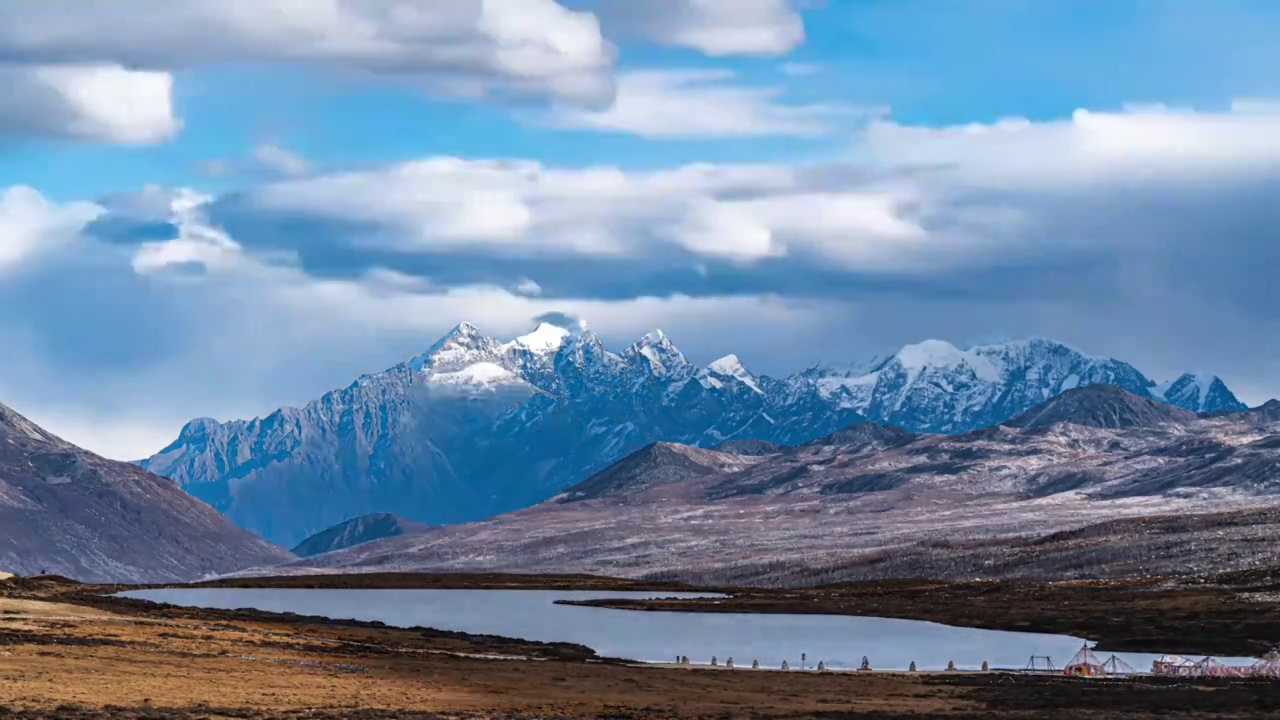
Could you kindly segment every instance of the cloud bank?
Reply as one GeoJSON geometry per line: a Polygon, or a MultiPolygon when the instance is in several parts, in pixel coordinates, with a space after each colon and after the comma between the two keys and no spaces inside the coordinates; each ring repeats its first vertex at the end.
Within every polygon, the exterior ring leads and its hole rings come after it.
{"type": "Polygon", "coordinates": [[[267,64],[312,68],[356,78],[388,77],[435,95],[514,102],[553,100],[560,108],[557,122],[565,126],[624,131],[650,136],[809,134],[820,132],[830,108],[773,104],[771,91],[722,84],[695,92],[688,86],[720,78],[639,73],[625,77],[624,104],[614,106],[616,46],[605,35],[695,49],[710,56],[786,53],[805,39],[801,15],[786,0],[650,0],[643,2],[601,0],[578,10],[549,0],[143,0],[0,0],[0,93],[10,100],[0,106],[0,138],[45,135],[60,139],[125,144],[149,144],[168,141],[183,125],[174,113],[174,72],[212,66],[267,64]],[[690,120],[709,110],[720,114],[714,119],[679,129],[679,117],[657,117],[644,105],[655,93],[670,97],[690,120]],[[735,109],[748,114],[735,120],[735,109]]]}

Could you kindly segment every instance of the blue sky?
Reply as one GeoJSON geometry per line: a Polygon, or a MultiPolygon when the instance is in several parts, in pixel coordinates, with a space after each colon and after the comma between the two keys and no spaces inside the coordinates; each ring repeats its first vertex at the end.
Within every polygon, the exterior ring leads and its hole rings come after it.
{"type": "MultiPolygon", "coordinates": [[[[1280,22],[1280,6],[1266,0],[1051,0],[830,0],[806,11],[805,42],[787,54],[711,57],[694,50],[639,42],[619,48],[618,70],[712,68],[733,70],[743,84],[780,87],[793,102],[837,102],[889,109],[896,120],[905,124],[946,125],[991,121],[1012,116],[1041,120],[1067,116],[1075,109],[1118,110],[1133,102],[1224,109],[1235,98],[1277,96],[1280,80],[1271,69],[1280,58],[1272,37],[1280,22]],[[807,65],[808,75],[787,75],[785,67],[807,65]]],[[[56,199],[92,197],[150,183],[230,189],[252,177],[212,177],[200,169],[209,163],[237,159],[259,143],[283,144],[323,168],[341,168],[433,155],[530,158],[567,166],[605,162],[638,169],[692,162],[775,161],[843,152],[850,139],[840,132],[823,137],[694,138],[657,143],[626,133],[601,134],[541,127],[521,119],[522,108],[433,96],[397,79],[339,76],[316,68],[254,64],[197,68],[178,73],[174,103],[185,127],[177,141],[140,147],[27,140],[6,147],[0,184],[30,183],[56,199]]]]}
{"type": "Polygon", "coordinates": [[[112,456],[131,457],[163,445],[187,418],[251,416],[306,399],[414,354],[463,318],[501,336],[519,332],[542,312],[574,312],[619,344],[660,324],[698,361],[735,351],[756,371],[782,374],[815,362],[846,362],[932,336],[963,344],[1043,334],[1129,360],[1157,378],[1196,368],[1219,374],[1250,402],[1280,393],[1266,359],[1280,349],[1280,325],[1265,291],[1278,213],[1270,203],[1280,165],[1279,5],[1268,0],[691,0],[317,1],[310,7],[271,0],[196,0],[176,6],[154,0],[0,1],[0,194],[0,320],[0,342],[13,351],[0,383],[0,398],[72,439],[112,456]]]}

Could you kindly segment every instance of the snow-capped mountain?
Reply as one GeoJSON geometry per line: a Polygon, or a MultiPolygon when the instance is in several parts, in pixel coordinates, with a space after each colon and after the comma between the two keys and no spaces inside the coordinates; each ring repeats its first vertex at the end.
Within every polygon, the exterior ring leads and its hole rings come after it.
{"type": "Polygon", "coordinates": [[[570,331],[547,323],[507,343],[493,338],[464,322],[420,355],[381,373],[368,375],[301,408],[281,408],[265,418],[224,423],[206,419],[189,422],[175,442],[141,465],[171,478],[248,529],[288,546],[343,520],[386,511],[433,524],[469,521],[538,503],[653,441],[712,447],[728,441],[753,439],[798,445],[867,419],[918,432],[956,433],[1000,423],[1070,388],[1105,383],[1202,413],[1244,408],[1216,377],[1192,386],[1184,378],[1161,387],[1126,362],[1090,356],[1051,340],[1035,339],[962,350],[943,341],[929,340],[862,367],[813,368],[781,380],[752,373],[737,356],[729,355],[703,367],[689,360],[662,331],[652,332],[620,352],[612,351],[591,331],[570,331]]]}
{"type": "Polygon", "coordinates": [[[1159,384],[1152,389],[1152,396],[1171,404],[1198,412],[1218,412],[1247,409],[1245,405],[1239,401],[1220,378],[1202,373],[1185,373],[1176,380],[1159,384]]]}
{"type": "Polygon", "coordinates": [[[848,407],[868,417],[913,431],[951,433],[998,424],[1064,391],[1088,385],[1112,384],[1135,394],[1162,400],[1196,412],[1213,412],[1246,408],[1217,377],[1187,375],[1166,385],[1158,385],[1129,364],[1113,359],[1087,355],[1066,345],[1042,338],[1031,339],[962,350],[944,341],[931,340],[906,347],[864,375],[829,374],[816,380],[821,394],[844,407],[848,407]]]}

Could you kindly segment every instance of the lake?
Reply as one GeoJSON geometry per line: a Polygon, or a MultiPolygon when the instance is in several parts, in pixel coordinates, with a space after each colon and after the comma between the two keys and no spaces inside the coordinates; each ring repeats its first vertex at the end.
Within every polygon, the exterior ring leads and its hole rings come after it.
{"type": "MultiPolygon", "coordinates": [[[[555,601],[611,598],[712,597],[707,594],[509,590],[191,589],[130,590],[121,596],[185,606],[218,609],[245,608],[384,623],[402,627],[418,626],[477,634],[488,634],[546,642],[567,642],[586,645],[602,655],[648,662],[672,662],[682,654],[698,665],[732,657],[740,668],[758,659],[765,668],[779,668],[784,660],[797,669],[804,653],[810,668],[822,660],[832,669],[856,669],[865,654],[874,669],[905,670],[913,660],[921,670],[945,668],[951,660],[961,669],[978,669],[985,660],[994,668],[1025,668],[1031,655],[1048,656],[1061,669],[1082,646],[1084,641],[1066,636],[962,628],[921,621],[828,615],[739,614],[645,612],[559,605],[555,601]]],[[[1157,654],[1119,653],[1120,658],[1139,671],[1148,671],[1157,654]]],[[[1230,664],[1249,664],[1249,658],[1219,658],[1230,664]]]]}

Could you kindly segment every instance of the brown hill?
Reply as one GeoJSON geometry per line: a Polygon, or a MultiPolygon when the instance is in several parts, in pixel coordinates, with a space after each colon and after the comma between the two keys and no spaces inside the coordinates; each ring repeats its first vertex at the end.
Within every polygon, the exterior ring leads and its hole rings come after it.
{"type": "Polygon", "coordinates": [[[7,407],[0,405],[0,568],[23,575],[54,573],[89,582],[145,582],[182,581],[259,566],[274,565],[294,558],[292,554],[234,526],[212,508],[182,491],[176,484],[133,465],[105,459],[58,438],[7,407]]]}

